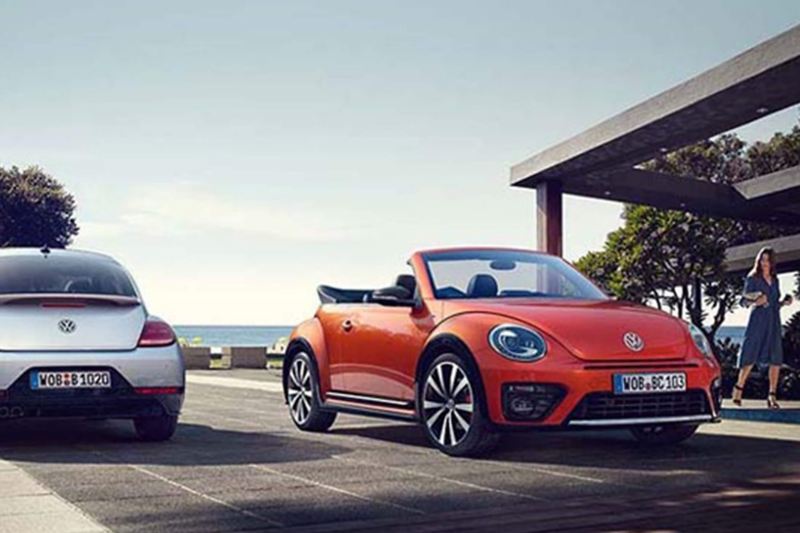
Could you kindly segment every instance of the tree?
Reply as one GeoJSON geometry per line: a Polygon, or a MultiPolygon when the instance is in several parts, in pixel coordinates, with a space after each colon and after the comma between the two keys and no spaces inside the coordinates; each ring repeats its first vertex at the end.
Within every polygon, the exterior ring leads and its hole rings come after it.
{"type": "MultiPolygon", "coordinates": [[[[727,275],[724,270],[725,251],[728,247],[796,232],[798,228],[778,227],[757,223],[697,215],[680,211],[662,210],[648,206],[626,205],[623,211],[623,226],[608,235],[603,250],[590,252],[575,263],[577,267],[605,287],[611,294],[626,300],[652,304],[689,320],[704,331],[711,341],[728,314],[737,304],[741,290],[741,277],[727,275]],[[696,298],[698,292],[704,296],[705,309],[696,298]]],[[[648,170],[702,179],[717,183],[730,184],[800,164],[800,126],[795,126],[789,134],[775,134],[770,141],[756,143],[749,147],[735,135],[728,134],[692,145],[644,164],[648,170]]]]}
{"type": "Polygon", "coordinates": [[[0,168],[0,247],[18,246],[23,247],[38,247],[46,245],[55,248],[65,248],[79,232],[79,228],[74,217],[75,202],[73,196],[66,191],[61,184],[38,167],[34,166],[21,170],[15,166],[8,169],[0,168]]]}

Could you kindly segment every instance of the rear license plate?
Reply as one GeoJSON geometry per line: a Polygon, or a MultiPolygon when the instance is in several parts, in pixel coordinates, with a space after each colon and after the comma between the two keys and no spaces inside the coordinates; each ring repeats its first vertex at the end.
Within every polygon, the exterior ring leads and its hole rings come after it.
{"type": "Polygon", "coordinates": [[[30,378],[30,387],[32,390],[69,389],[99,389],[111,388],[111,375],[109,371],[58,371],[54,372],[36,371],[31,373],[30,378]]]}
{"type": "Polygon", "coordinates": [[[679,372],[674,373],[654,373],[632,374],[616,374],[613,376],[614,394],[632,394],[677,392],[686,390],[686,377],[685,373],[679,372]]]}

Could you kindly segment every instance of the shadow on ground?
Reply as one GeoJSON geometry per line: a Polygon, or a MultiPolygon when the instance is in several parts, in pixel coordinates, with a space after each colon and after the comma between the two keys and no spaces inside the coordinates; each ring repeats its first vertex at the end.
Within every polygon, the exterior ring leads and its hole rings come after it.
{"type": "Polygon", "coordinates": [[[14,421],[0,424],[0,456],[9,460],[22,460],[40,463],[57,463],[70,462],[93,464],[124,462],[179,466],[234,465],[239,464],[297,462],[323,459],[350,451],[345,447],[262,432],[235,431],[194,424],[180,424],[172,441],[156,443],[140,442],[136,436],[129,421],[83,421],[51,420],[47,421],[14,421]]]}
{"type": "MultiPolygon", "coordinates": [[[[722,473],[743,469],[761,468],[760,473],[782,473],[787,471],[800,472],[800,446],[794,441],[734,435],[697,434],[684,443],[670,446],[647,446],[638,442],[626,431],[549,431],[510,433],[504,435],[498,448],[487,457],[492,460],[557,466],[614,469],[629,469],[633,466],[640,470],[665,471],[675,469],[677,464],[693,461],[691,468],[722,473]]],[[[336,434],[349,435],[419,447],[430,447],[421,429],[414,425],[384,425],[333,429],[336,434]]]]}

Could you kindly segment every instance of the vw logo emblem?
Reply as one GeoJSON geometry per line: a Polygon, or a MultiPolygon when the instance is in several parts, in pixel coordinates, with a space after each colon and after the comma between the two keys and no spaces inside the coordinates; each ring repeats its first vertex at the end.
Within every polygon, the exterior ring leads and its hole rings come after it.
{"type": "Polygon", "coordinates": [[[628,332],[624,334],[623,339],[625,345],[628,349],[632,351],[637,352],[641,351],[644,347],[644,342],[638,334],[634,332],[628,332]]]}
{"type": "Polygon", "coordinates": [[[65,334],[69,334],[73,333],[76,329],[76,325],[74,321],[70,319],[64,319],[58,321],[58,327],[61,332],[65,334]]]}

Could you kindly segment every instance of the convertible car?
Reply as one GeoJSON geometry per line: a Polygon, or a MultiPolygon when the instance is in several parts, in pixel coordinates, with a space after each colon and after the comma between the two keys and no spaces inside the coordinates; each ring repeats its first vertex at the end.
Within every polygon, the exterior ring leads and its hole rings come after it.
{"type": "Polygon", "coordinates": [[[537,252],[508,249],[463,248],[416,252],[408,262],[414,274],[399,275],[392,286],[376,290],[350,290],[319,286],[321,305],[313,318],[299,325],[291,335],[283,377],[285,396],[292,419],[301,430],[324,431],[332,425],[339,411],[418,421],[432,444],[449,455],[466,456],[489,452],[504,430],[548,428],[625,428],[645,444],[671,444],[690,438],[700,424],[720,419],[720,368],[702,331],[670,315],[648,307],[613,300],[562,259],[537,252]]]}

